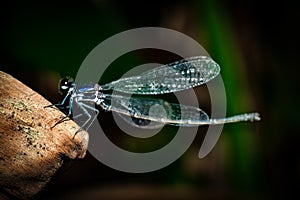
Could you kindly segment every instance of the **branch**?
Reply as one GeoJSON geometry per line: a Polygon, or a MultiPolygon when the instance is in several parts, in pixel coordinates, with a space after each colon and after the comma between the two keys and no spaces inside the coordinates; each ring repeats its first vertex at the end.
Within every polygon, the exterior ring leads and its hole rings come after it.
{"type": "Polygon", "coordinates": [[[5,196],[5,193],[19,198],[26,199],[31,197],[40,191],[46,184],[57,170],[62,164],[65,157],[73,159],[84,157],[87,149],[88,139],[88,133],[83,131],[78,133],[73,140],[74,133],[78,130],[79,126],[70,120],[60,123],[51,130],[52,125],[65,115],[55,108],[45,108],[43,107],[52,104],[38,94],[11,76],[5,73],[0,71],[0,187],[4,193],[0,193],[0,197],[5,196]]]}

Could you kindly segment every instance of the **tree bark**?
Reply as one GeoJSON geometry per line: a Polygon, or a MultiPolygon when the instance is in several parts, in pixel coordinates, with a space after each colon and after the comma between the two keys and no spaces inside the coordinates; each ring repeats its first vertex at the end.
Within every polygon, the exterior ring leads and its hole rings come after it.
{"type": "Polygon", "coordinates": [[[27,199],[38,193],[46,184],[61,165],[66,157],[73,159],[84,157],[87,149],[88,141],[88,134],[84,131],[79,132],[73,139],[74,134],[80,127],[71,120],[64,121],[51,129],[54,124],[65,115],[55,108],[45,108],[43,107],[52,104],[35,92],[11,76],[5,73],[0,71],[0,185],[1,189],[0,194],[0,199],[11,195],[23,199],[27,199]]]}

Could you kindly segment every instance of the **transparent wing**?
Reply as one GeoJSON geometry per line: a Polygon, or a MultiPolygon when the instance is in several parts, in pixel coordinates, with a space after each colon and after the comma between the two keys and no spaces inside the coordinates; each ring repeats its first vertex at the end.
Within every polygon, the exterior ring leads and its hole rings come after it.
{"type": "Polygon", "coordinates": [[[259,113],[248,113],[232,116],[232,117],[216,119],[209,119],[208,115],[204,111],[199,108],[194,107],[180,104],[170,103],[161,99],[144,98],[140,97],[138,98],[121,96],[119,95],[106,95],[103,102],[103,108],[109,111],[117,112],[125,121],[134,126],[151,129],[160,127],[167,124],[178,126],[195,126],[211,124],[217,124],[232,123],[242,121],[260,121],[259,113]]]}
{"type": "Polygon", "coordinates": [[[218,64],[208,56],[198,56],[181,60],[173,63],[167,64],[162,66],[145,72],[140,75],[127,78],[120,79],[116,81],[101,86],[103,90],[114,90],[126,93],[141,94],[158,94],[169,93],[182,90],[188,89],[205,83],[216,77],[220,72],[220,68],[218,64]]]}
{"type": "Polygon", "coordinates": [[[118,113],[124,120],[132,125],[137,126],[144,128],[155,128],[160,127],[166,124],[171,124],[181,126],[186,126],[191,125],[194,123],[208,120],[208,115],[201,109],[189,106],[172,103],[167,102],[161,99],[143,98],[138,98],[121,96],[115,95],[106,95],[105,102],[105,106],[108,111],[113,111],[118,113]]]}

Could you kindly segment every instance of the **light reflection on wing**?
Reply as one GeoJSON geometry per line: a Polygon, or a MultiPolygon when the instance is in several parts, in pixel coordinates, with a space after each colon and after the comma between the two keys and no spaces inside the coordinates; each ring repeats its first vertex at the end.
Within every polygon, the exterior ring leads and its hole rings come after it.
{"type": "Polygon", "coordinates": [[[179,61],[168,64],[162,66],[145,72],[140,75],[127,78],[120,79],[104,85],[102,86],[102,90],[114,90],[119,91],[125,93],[138,94],[142,94],[146,95],[151,94],[161,94],[174,92],[187,89],[204,84],[217,76],[220,72],[220,68],[218,64],[208,56],[198,56],[184,59],[179,61]]]}
{"type": "Polygon", "coordinates": [[[106,95],[105,99],[105,103],[108,111],[113,111],[118,113],[124,120],[132,125],[144,128],[150,128],[148,129],[156,128],[160,127],[166,124],[170,124],[180,126],[189,126],[197,124],[201,124],[202,121],[206,123],[209,119],[207,114],[202,110],[198,108],[190,106],[172,103],[169,103],[163,100],[159,99],[145,98],[141,97],[137,98],[133,97],[127,97],[119,95],[106,95]]]}

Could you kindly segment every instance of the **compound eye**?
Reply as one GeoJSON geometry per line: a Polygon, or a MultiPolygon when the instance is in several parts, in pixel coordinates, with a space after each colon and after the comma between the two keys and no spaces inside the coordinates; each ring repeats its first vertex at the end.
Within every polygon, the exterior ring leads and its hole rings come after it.
{"type": "Polygon", "coordinates": [[[60,93],[65,94],[68,92],[73,83],[73,79],[69,77],[64,77],[66,78],[61,79],[59,83],[59,89],[60,93]]]}

